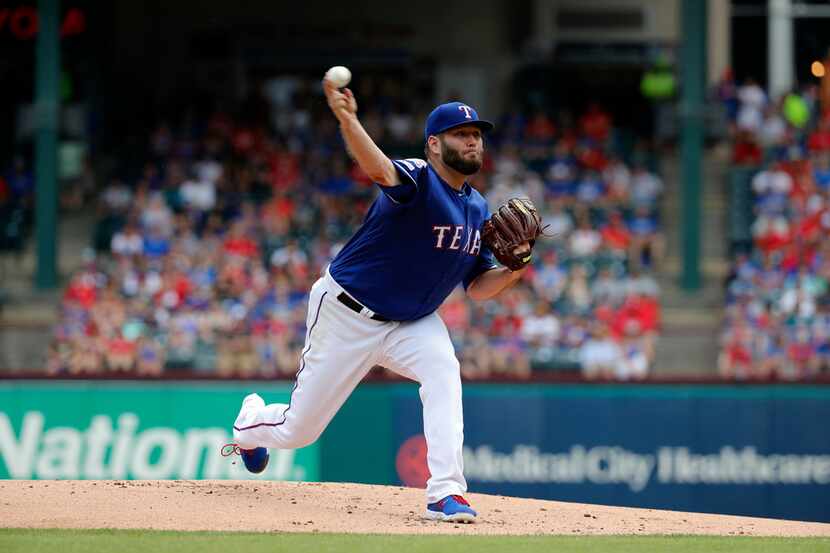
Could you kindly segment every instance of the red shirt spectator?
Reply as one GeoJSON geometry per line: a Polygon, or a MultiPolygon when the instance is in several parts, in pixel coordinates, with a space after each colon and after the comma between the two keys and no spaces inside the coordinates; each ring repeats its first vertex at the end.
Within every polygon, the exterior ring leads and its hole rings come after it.
{"type": "Polygon", "coordinates": [[[107,348],[110,353],[116,355],[133,355],[136,350],[136,343],[121,336],[118,336],[107,341],[107,348]]]}
{"type": "Polygon", "coordinates": [[[497,315],[492,321],[490,330],[491,336],[511,336],[517,334],[521,328],[522,323],[522,319],[515,315],[497,315]]]}
{"type": "Polygon", "coordinates": [[[266,204],[263,206],[261,215],[263,220],[268,218],[289,219],[293,217],[295,210],[295,202],[288,197],[283,195],[277,195],[266,204]]]}
{"type": "Polygon", "coordinates": [[[629,247],[631,240],[630,234],[620,214],[616,212],[610,216],[609,221],[601,230],[601,234],[604,242],[607,247],[612,250],[623,251],[629,247]]]}
{"type": "Polygon", "coordinates": [[[582,147],[577,149],[577,159],[584,168],[595,171],[600,172],[604,171],[608,164],[608,161],[602,149],[598,147],[582,147]]]}
{"type": "Polygon", "coordinates": [[[738,135],[734,144],[732,157],[735,164],[742,165],[759,165],[762,161],[763,157],[763,153],[760,147],[750,133],[746,131],[741,131],[738,135]]]}
{"type": "Polygon", "coordinates": [[[251,238],[243,236],[241,237],[231,238],[225,239],[224,248],[226,252],[244,257],[252,258],[258,256],[258,246],[251,238]]]}
{"type": "Polygon", "coordinates": [[[815,349],[811,342],[807,341],[795,340],[787,348],[787,354],[789,359],[799,368],[803,368],[807,363],[815,354],[815,349]]]}
{"type": "Polygon", "coordinates": [[[794,244],[791,244],[787,246],[779,263],[781,269],[787,273],[796,271],[800,265],[801,257],[798,247],[794,244]]]}
{"type": "Polygon", "coordinates": [[[809,163],[803,162],[790,162],[782,165],[782,169],[790,175],[793,184],[789,195],[791,200],[800,204],[798,205],[803,205],[807,198],[815,189],[815,185],[813,175],[809,163]]]}
{"type": "Polygon", "coordinates": [[[802,239],[808,241],[814,241],[820,238],[823,231],[822,226],[822,217],[826,212],[822,210],[808,215],[800,221],[797,227],[797,235],[802,239]]]}
{"type": "Polygon", "coordinates": [[[542,112],[537,112],[526,125],[524,133],[526,139],[542,141],[552,140],[555,135],[556,129],[552,121],[542,112]]]}
{"type": "Polygon", "coordinates": [[[193,286],[186,274],[181,273],[174,277],[173,284],[173,288],[182,300],[183,301],[189,296],[193,289],[193,286]]]}
{"type": "Polygon", "coordinates": [[[812,151],[830,151],[830,120],[823,119],[816,130],[810,136],[808,140],[808,148],[812,151]]]}
{"type": "Polygon", "coordinates": [[[597,104],[591,104],[587,112],[580,118],[580,125],[583,134],[598,142],[605,142],[609,135],[611,127],[611,117],[597,104]]]}
{"type": "Polygon", "coordinates": [[[739,340],[731,340],[726,346],[726,352],[730,365],[742,365],[746,366],[751,365],[752,360],[752,356],[751,352],[746,344],[739,340]]]}
{"type": "Polygon", "coordinates": [[[86,273],[82,273],[75,278],[67,288],[64,297],[64,301],[74,301],[78,303],[86,309],[90,309],[95,304],[97,297],[97,292],[94,275],[86,273]]]}
{"type": "Polygon", "coordinates": [[[301,171],[299,157],[285,150],[278,150],[270,155],[268,159],[268,163],[270,170],[270,178],[272,185],[275,190],[283,190],[292,188],[298,184],[301,178],[301,171]]]}
{"type": "Polygon", "coordinates": [[[791,242],[793,237],[791,227],[785,218],[781,217],[760,217],[753,226],[753,233],[756,245],[765,255],[781,249],[791,242]]]}
{"type": "Polygon", "coordinates": [[[227,253],[236,255],[247,258],[253,258],[259,256],[259,251],[258,244],[251,238],[245,234],[245,228],[238,222],[232,226],[228,236],[224,241],[223,248],[227,253]]]}
{"type": "Polygon", "coordinates": [[[612,328],[613,333],[616,337],[620,337],[628,335],[640,335],[649,332],[656,331],[659,324],[659,307],[657,303],[654,299],[648,297],[636,295],[631,295],[626,300],[616,315],[612,328]]]}

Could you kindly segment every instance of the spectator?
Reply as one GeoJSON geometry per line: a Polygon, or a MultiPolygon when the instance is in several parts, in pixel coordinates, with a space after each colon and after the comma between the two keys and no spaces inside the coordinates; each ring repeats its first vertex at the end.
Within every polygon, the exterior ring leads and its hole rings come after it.
{"type": "Polygon", "coordinates": [[[618,345],[610,336],[608,329],[605,325],[600,324],[593,331],[590,338],[583,344],[580,350],[580,359],[582,366],[582,373],[585,378],[592,379],[598,378],[613,379],[623,359],[623,353],[618,345]]]}
{"type": "MultiPolygon", "coordinates": [[[[199,178],[185,181],[181,186],[179,190],[179,195],[184,208],[192,211],[204,213],[212,210],[216,203],[216,194],[215,181],[199,178]]],[[[202,169],[203,170],[199,172],[213,177],[211,169],[202,169]]],[[[218,175],[214,175],[217,179],[221,172],[220,170],[218,175]]]]}
{"type": "Polygon", "coordinates": [[[613,211],[609,216],[608,222],[601,228],[601,234],[605,248],[617,256],[625,257],[631,245],[631,234],[623,219],[622,214],[618,211],[613,211]]]}
{"type": "Polygon", "coordinates": [[[763,111],[767,101],[766,96],[763,90],[754,79],[750,78],[738,90],[738,98],[740,105],[737,118],[737,126],[739,130],[745,130],[753,133],[757,133],[763,123],[763,111]]]}
{"type": "Polygon", "coordinates": [[[646,344],[641,337],[633,336],[625,339],[620,346],[621,353],[615,374],[616,379],[621,380],[643,380],[648,374],[650,362],[646,344]]]}
{"type": "Polygon", "coordinates": [[[744,379],[748,378],[753,374],[752,365],[753,361],[752,356],[751,333],[744,324],[724,334],[722,341],[723,348],[718,360],[719,371],[722,377],[729,379],[744,379]]]}
{"type": "Polygon", "coordinates": [[[827,154],[830,150],[830,116],[821,118],[815,131],[811,132],[808,142],[808,146],[811,151],[827,154]]]}
{"type": "Polygon", "coordinates": [[[635,165],[631,176],[630,189],[630,195],[631,203],[636,207],[641,207],[653,210],[656,208],[659,197],[662,192],[663,186],[661,180],[655,175],[651,173],[642,165],[635,165]]]}
{"type": "Polygon", "coordinates": [[[755,166],[761,164],[763,157],[763,152],[754,134],[750,130],[740,129],[737,133],[733,147],[732,158],[733,163],[737,165],[750,166],[755,166]]]}
{"type": "Polygon", "coordinates": [[[144,251],[144,241],[136,225],[129,222],[125,229],[118,232],[113,236],[111,248],[112,253],[116,256],[122,256],[133,257],[141,255],[144,251]]]}
{"type": "Polygon", "coordinates": [[[560,198],[567,200],[573,195],[577,177],[577,166],[576,161],[567,142],[560,140],[555,146],[547,167],[545,184],[548,194],[554,198],[560,198]]]}
{"type": "Polygon", "coordinates": [[[826,193],[830,192],[830,147],[827,152],[820,154],[815,157],[814,168],[814,172],[813,176],[816,184],[821,192],[826,193]]]}
{"type": "Polygon", "coordinates": [[[594,228],[593,228],[587,215],[583,215],[579,220],[576,228],[571,234],[569,242],[570,253],[576,258],[584,258],[595,255],[599,250],[602,244],[602,235],[594,228]]]}
{"type": "Polygon", "coordinates": [[[618,306],[622,304],[627,294],[626,283],[622,280],[614,277],[610,267],[603,267],[594,281],[591,287],[591,294],[594,301],[600,304],[608,304],[612,306],[618,306]]]}
{"type": "Polygon", "coordinates": [[[148,199],[147,206],[142,209],[140,215],[140,219],[141,225],[146,232],[154,232],[159,236],[164,237],[168,237],[172,234],[173,226],[173,214],[162,196],[158,194],[152,194],[148,199]]]}
{"type": "Polygon", "coordinates": [[[608,189],[608,197],[611,202],[617,204],[622,203],[626,203],[629,199],[632,175],[627,165],[620,159],[616,157],[612,157],[603,172],[603,178],[607,185],[608,189]]]}
{"type": "Polygon", "coordinates": [[[787,134],[787,124],[776,105],[767,105],[765,112],[764,120],[759,131],[759,135],[761,143],[764,147],[772,147],[782,144],[787,134]]]}
{"type": "Polygon", "coordinates": [[[547,212],[542,212],[542,219],[548,227],[548,232],[555,238],[561,238],[567,235],[574,227],[574,221],[570,214],[565,211],[563,201],[559,199],[555,199],[551,198],[547,203],[547,212]]]}
{"type": "Polygon", "coordinates": [[[558,341],[560,333],[560,325],[559,321],[551,311],[548,302],[540,302],[536,304],[534,313],[524,319],[521,329],[521,335],[524,340],[532,346],[536,347],[545,346],[552,346],[558,341]]]}
{"type": "Polygon", "coordinates": [[[651,266],[662,259],[664,248],[664,240],[662,235],[659,231],[656,218],[643,206],[637,208],[629,227],[631,233],[630,250],[629,258],[634,266],[651,266]]]}

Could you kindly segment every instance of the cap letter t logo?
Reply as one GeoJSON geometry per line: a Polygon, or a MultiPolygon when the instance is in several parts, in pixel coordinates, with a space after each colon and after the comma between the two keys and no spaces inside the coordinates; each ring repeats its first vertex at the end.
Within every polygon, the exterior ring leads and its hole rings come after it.
{"type": "Polygon", "coordinates": [[[458,105],[458,109],[465,112],[465,118],[468,119],[472,119],[470,112],[473,110],[468,106],[464,105],[460,105],[459,107],[458,105]]]}

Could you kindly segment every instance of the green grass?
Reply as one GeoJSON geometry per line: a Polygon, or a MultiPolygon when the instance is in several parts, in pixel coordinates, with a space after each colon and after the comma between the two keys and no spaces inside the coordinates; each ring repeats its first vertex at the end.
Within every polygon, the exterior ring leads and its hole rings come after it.
{"type": "Polygon", "coordinates": [[[599,553],[700,552],[757,553],[788,552],[811,553],[830,552],[830,538],[788,538],[663,536],[607,536],[597,537],[563,536],[496,537],[480,536],[412,536],[321,534],[138,531],[134,530],[52,530],[0,529],[0,553],[94,553],[98,552],[149,553],[179,552],[188,553],[268,552],[313,553],[339,552],[382,553],[429,553],[445,551],[484,553],[495,552],[524,553],[548,552],[563,553],[599,553]]]}

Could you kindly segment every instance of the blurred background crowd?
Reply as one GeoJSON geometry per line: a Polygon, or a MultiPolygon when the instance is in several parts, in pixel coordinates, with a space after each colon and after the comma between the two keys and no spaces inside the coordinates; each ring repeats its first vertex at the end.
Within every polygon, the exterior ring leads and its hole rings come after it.
{"type": "Polygon", "coordinates": [[[821,111],[818,86],[811,85],[784,95],[773,102],[756,82],[749,80],[737,88],[728,76],[718,91],[725,106],[733,136],[733,164],[747,168],[752,197],[751,243],[737,247],[728,282],[719,363],[720,374],[728,378],[747,379],[754,378],[807,379],[830,372],[830,233],[830,111],[821,111]]]}
{"type": "MultiPolygon", "coordinates": [[[[307,290],[360,223],[378,190],[348,156],[316,82],[287,78],[264,89],[265,94],[239,112],[190,110],[181,117],[157,122],[132,166],[126,165],[92,199],[97,202],[97,223],[83,269],[73,276],[63,296],[60,319],[50,348],[49,371],[53,374],[91,374],[121,372],[149,375],[186,371],[227,377],[288,376],[294,374],[304,339],[307,290]]],[[[642,379],[650,373],[660,324],[659,286],[652,274],[665,249],[658,206],[663,187],[648,150],[621,142],[610,115],[595,103],[582,113],[514,112],[502,117],[494,134],[487,137],[485,167],[471,182],[487,197],[491,210],[513,196],[531,197],[555,238],[539,241],[533,266],[521,283],[494,301],[473,303],[458,289],[440,308],[467,378],[529,377],[533,371],[581,371],[587,377],[642,379]]],[[[422,124],[432,105],[408,96],[394,81],[365,79],[356,92],[366,130],[393,157],[415,157],[422,148],[422,124]]]]}
{"type": "Polygon", "coordinates": [[[439,102],[461,99],[498,124],[486,141],[485,166],[470,180],[494,208],[513,196],[527,196],[537,205],[553,237],[538,242],[532,266],[520,283],[494,301],[475,303],[456,290],[441,308],[467,379],[569,379],[636,380],[654,377],[807,380],[830,375],[830,107],[830,54],[821,2],[783,0],[798,16],[770,9],[768,0],[635,0],[624,5],[603,0],[474,3],[476,16],[463,26],[473,2],[395,8],[377,1],[357,19],[319,10],[311,3],[286,6],[216,4],[197,18],[187,3],[147,11],[138,4],[77,0],[58,9],[58,58],[36,56],[37,26],[22,26],[38,12],[21,1],[0,9],[0,79],[17,84],[0,89],[0,156],[0,371],[57,375],[289,377],[297,370],[309,287],[361,223],[378,190],[349,158],[319,85],[327,66],[350,65],[361,122],[392,159],[422,158],[424,118],[439,102]],[[54,119],[55,179],[58,211],[49,194],[37,200],[36,163],[44,176],[51,158],[37,155],[48,113],[36,108],[38,70],[58,79],[47,89],[60,108],[54,119]],[[453,40],[435,41],[437,28],[456,29],[453,40]],[[699,7],[700,21],[682,11],[699,7]]]}

